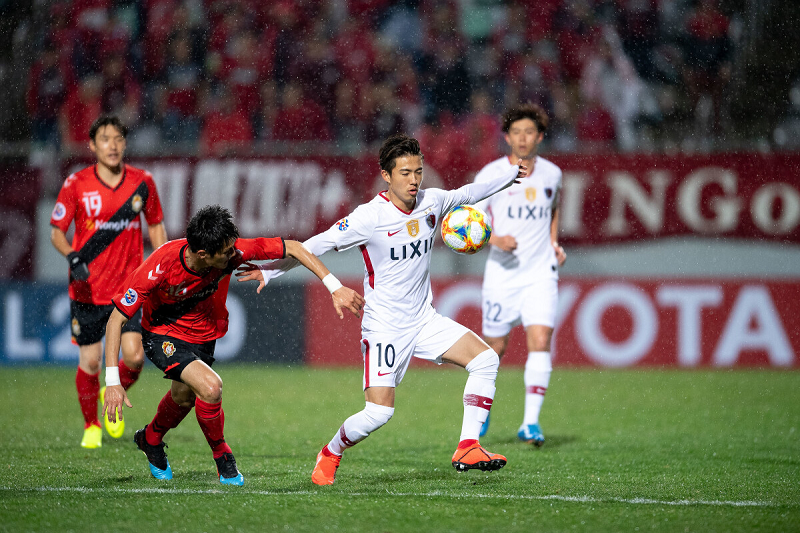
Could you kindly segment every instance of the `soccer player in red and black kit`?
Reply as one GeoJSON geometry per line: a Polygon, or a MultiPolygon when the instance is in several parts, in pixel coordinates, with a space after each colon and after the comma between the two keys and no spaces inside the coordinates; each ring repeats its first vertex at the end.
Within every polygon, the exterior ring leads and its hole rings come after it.
{"type": "Polygon", "coordinates": [[[127,278],[123,287],[113,298],[115,309],[109,318],[106,331],[106,392],[104,410],[113,421],[124,403],[131,407],[124,388],[109,382],[109,376],[115,377],[117,356],[121,333],[126,322],[142,308],[143,347],[146,355],[172,382],[171,390],[160,400],[155,417],[146,427],[135,432],[134,441],[147,456],[152,475],[158,479],[172,479],[172,472],[164,450],[163,438],[169,429],[176,427],[194,407],[197,420],[211,448],[221,483],[242,486],[243,478],[223,434],[222,379],[213,369],[215,341],[226,334],[228,327],[228,313],[225,304],[232,272],[248,261],[293,257],[320,278],[331,292],[336,312],[343,318],[342,308],[347,308],[358,317],[365,300],[353,290],[342,286],[319,259],[298,242],[279,238],[241,239],[229,211],[217,205],[203,207],[188,223],[186,238],[169,242],[157,250],[127,278]]]}
{"type": "MultiPolygon", "coordinates": [[[[79,360],[76,381],[79,402],[84,418],[84,434],[80,445],[86,448],[99,448],[102,444],[102,434],[97,413],[98,397],[102,401],[99,376],[102,353],[102,339],[107,321],[113,308],[110,298],[121,289],[123,281],[143,260],[141,213],[147,222],[150,241],[155,249],[167,241],[161,206],[154,181],[149,173],[123,163],[128,128],[115,116],[102,116],[93,123],[89,132],[89,147],[96,157],[96,164],[69,176],[63,184],[51,216],[51,240],[54,246],[69,262],[69,294],[71,302],[71,324],[73,340],[79,347],[79,360]],[[75,233],[71,245],[65,235],[73,220],[75,224],[75,233]]],[[[123,358],[119,365],[120,382],[126,390],[137,380],[144,361],[141,339],[140,314],[126,325],[122,341],[123,358]]],[[[111,436],[117,438],[122,436],[124,429],[123,421],[112,423],[106,416],[104,425],[111,436]]]]}

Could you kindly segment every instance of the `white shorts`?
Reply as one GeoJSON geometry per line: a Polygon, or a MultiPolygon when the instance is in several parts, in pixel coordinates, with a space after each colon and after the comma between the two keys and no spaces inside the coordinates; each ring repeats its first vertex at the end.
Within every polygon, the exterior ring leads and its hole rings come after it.
{"type": "Polygon", "coordinates": [[[470,332],[468,328],[436,312],[430,321],[421,328],[415,327],[400,331],[387,332],[362,330],[361,348],[364,359],[364,370],[363,383],[364,389],[371,387],[396,387],[402,380],[411,360],[411,356],[441,364],[442,355],[454,345],[461,337],[470,332]]]}
{"type": "Polygon", "coordinates": [[[558,299],[558,279],[544,279],[533,282],[525,288],[496,288],[488,289],[484,287],[482,291],[482,331],[484,337],[505,337],[515,325],[521,324],[526,328],[531,325],[541,325],[554,328],[558,299]]]}

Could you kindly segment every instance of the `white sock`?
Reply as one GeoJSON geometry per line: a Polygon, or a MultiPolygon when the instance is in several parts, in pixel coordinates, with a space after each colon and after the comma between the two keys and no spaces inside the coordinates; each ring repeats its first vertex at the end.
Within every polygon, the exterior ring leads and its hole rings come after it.
{"type": "Polygon", "coordinates": [[[488,416],[495,392],[495,382],[499,365],[499,358],[494,350],[488,349],[478,355],[464,367],[470,373],[465,386],[463,398],[464,412],[460,441],[467,439],[478,439],[480,429],[488,416]]]}
{"type": "Polygon", "coordinates": [[[342,455],[343,451],[348,448],[353,446],[364,439],[371,433],[387,423],[392,417],[394,412],[394,408],[366,402],[365,409],[349,417],[342,425],[339,430],[334,436],[328,445],[328,449],[333,453],[337,455],[342,455]]]}
{"type": "Polygon", "coordinates": [[[537,424],[541,408],[549,382],[552,370],[552,366],[549,352],[529,352],[525,368],[524,377],[525,388],[526,392],[525,397],[525,405],[523,422],[522,426],[537,424]]]}

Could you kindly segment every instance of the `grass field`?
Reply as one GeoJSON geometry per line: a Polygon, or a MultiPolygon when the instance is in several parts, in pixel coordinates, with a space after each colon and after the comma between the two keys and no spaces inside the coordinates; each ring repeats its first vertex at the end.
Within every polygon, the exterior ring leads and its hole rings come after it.
{"type": "Polygon", "coordinates": [[[501,368],[490,431],[481,444],[508,457],[508,466],[498,472],[457,474],[449,463],[460,433],[462,391],[467,373],[452,369],[412,368],[398,392],[396,414],[390,423],[344,455],[335,486],[317,487],[309,481],[316,454],[346,417],[363,407],[360,370],[321,370],[260,366],[219,366],[225,385],[226,435],[246,480],[243,488],[220,486],[208,448],[192,414],[165,438],[175,479],[162,483],[150,477],[145,457],[132,445],[132,431],[148,423],[168,384],[150,364],[130,395],[135,408],[126,410],[127,433],[120,441],[104,436],[104,446],[96,451],[79,448],[82,425],[74,389],[74,368],[0,368],[0,531],[393,531],[487,531],[512,532],[591,531],[800,531],[800,373],[771,371],[582,371],[557,369],[552,379],[541,421],[548,442],[538,450],[515,440],[522,409],[521,370],[501,368]]]}

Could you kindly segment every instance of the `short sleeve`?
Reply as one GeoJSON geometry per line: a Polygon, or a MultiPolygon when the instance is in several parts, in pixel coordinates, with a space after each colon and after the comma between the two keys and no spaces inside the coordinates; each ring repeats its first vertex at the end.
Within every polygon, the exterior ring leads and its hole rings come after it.
{"type": "Polygon", "coordinates": [[[148,198],[144,210],[145,219],[148,225],[155,225],[161,223],[164,217],[161,204],[156,185],[150,173],[145,173],[145,177],[144,180],[148,189],[148,198]]]}
{"type": "Polygon", "coordinates": [[[51,215],[50,225],[57,228],[66,233],[75,216],[75,212],[77,205],[75,197],[75,176],[71,175],[64,183],[58,195],[57,200],[51,215]]]}

